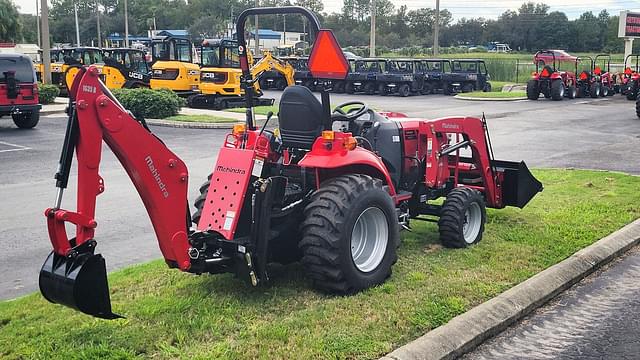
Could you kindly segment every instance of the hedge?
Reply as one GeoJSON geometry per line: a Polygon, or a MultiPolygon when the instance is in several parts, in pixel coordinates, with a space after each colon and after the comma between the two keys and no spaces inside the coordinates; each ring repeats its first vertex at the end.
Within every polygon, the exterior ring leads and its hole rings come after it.
{"type": "Polygon", "coordinates": [[[44,105],[53,103],[55,99],[60,93],[58,86],[49,84],[44,84],[38,83],[39,98],[40,104],[44,105]]]}
{"type": "Polygon", "coordinates": [[[132,112],[136,117],[145,119],[150,118],[160,119],[172,116],[177,115],[181,107],[186,105],[185,101],[170,90],[166,89],[154,90],[143,88],[135,89],[119,89],[113,90],[113,93],[126,109],[132,112]]]}

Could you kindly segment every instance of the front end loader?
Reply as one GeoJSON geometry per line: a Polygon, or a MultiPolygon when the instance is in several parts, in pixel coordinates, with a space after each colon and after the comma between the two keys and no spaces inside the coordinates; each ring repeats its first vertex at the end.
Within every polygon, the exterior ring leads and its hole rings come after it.
{"type": "Polygon", "coordinates": [[[120,105],[101,82],[95,66],[82,70],[71,88],[70,113],[56,184],[58,192],[54,206],[45,211],[53,250],[40,271],[40,290],[46,299],[104,319],[118,318],[111,309],[104,258],[96,252],[96,198],[107,186],[99,175],[102,141],[114,152],[140,194],[150,218],[167,266],[195,274],[232,272],[256,286],[270,282],[269,264],[300,261],[314,287],[328,293],[351,294],[384,282],[390,275],[400,241],[400,229],[409,229],[413,220],[437,221],[443,245],[460,249],[480,242],[487,217],[486,208],[523,207],[543,188],[523,163],[494,160],[486,120],[472,117],[453,117],[430,120],[410,118],[398,113],[377,113],[361,102],[344,103],[330,110],[329,93],[323,84],[333,80],[345,80],[349,66],[332,32],[321,28],[315,15],[302,7],[250,8],[239,15],[237,29],[242,85],[247,101],[246,124],[238,125],[227,135],[208,181],[203,185],[192,217],[186,200],[189,176],[186,165],[138,119],[120,105]],[[268,121],[258,129],[253,118],[254,82],[245,48],[244,23],[248,16],[268,14],[304,14],[315,40],[309,60],[309,69],[322,85],[321,101],[305,86],[288,86],[281,96],[278,131],[269,129],[268,121]],[[74,150],[78,161],[77,211],[61,209],[62,194],[67,185],[74,150]],[[64,227],[68,224],[76,226],[75,236],[69,239],[64,227]]]}

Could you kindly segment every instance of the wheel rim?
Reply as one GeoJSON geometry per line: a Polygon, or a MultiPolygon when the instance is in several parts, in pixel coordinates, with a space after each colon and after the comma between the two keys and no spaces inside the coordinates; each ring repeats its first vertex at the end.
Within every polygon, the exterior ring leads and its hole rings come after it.
{"type": "Polygon", "coordinates": [[[387,218],[382,210],[376,207],[369,207],[360,214],[354,225],[351,236],[351,254],[353,262],[358,269],[363,272],[372,272],[382,261],[386,252],[389,234],[387,218]]]}
{"type": "Polygon", "coordinates": [[[479,203],[473,202],[467,209],[465,213],[463,225],[463,234],[465,242],[469,244],[473,243],[477,237],[480,230],[482,219],[482,215],[479,203]]]}

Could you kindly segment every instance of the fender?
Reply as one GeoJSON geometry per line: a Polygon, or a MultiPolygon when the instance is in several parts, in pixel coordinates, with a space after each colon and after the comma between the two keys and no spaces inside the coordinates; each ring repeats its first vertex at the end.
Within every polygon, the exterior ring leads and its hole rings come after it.
{"type": "Polygon", "coordinates": [[[336,169],[357,166],[369,167],[372,171],[372,175],[381,178],[389,188],[389,192],[391,196],[395,196],[396,192],[392,181],[385,166],[382,161],[377,155],[370,151],[357,146],[349,151],[349,142],[355,140],[350,133],[343,133],[335,132],[332,139],[326,139],[322,137],[317,138],[312,147],[311,151],[304,156],[297,164],[302,167],[321,169],[336,169]]]}

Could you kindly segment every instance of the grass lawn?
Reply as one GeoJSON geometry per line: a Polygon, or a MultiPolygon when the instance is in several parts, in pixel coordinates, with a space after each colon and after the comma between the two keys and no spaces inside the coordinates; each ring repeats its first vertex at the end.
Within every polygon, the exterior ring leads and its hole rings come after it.
{"type": "Polygon", "coordinates": [[[229,123],[242,122],[236,119],[217,116],[209,115],[178,115],[170,117],[163,120],[177,121],[186,122],[195,122],[216,123],[229,123]]]}
{"type": "Polygon", "coordinates": [[[526,97],[526,92],[519,91],[509,92],[494,92],[496,91],[489,92],[475,91],[477,92],[463,93],[459,94],[460,96],[474,98],[515,98],[526,97]]]}
{"type": "MultiPolygon", "coordinates": [[[[272,111],[276,116],[278,112],[278,105],[276,102],[276,104],[269,106],[260,106],[254,107],[254,113],[257,115],[267,115],[268,111],[272,111]]],[[[231,109],[226,109],[225,111],[240,113],[244,113],[246,112],[246,108],[233,108],[231,109]]]]}
{"type": "Polygon", "coordinates": [[[444,249],[439,245],[436,224],[414,221],[413,232],[405,232],[393,274],[385,284],[349,297],[326,296],[312,290],[299,264],[273,268],[271,274],[273,285],[254,289],[228,274],[197,276],[170,269],[160,260],[115,272],[109,276],[114,310],[128,318],[112,321],[99,320],[47,302],[38,294],[0,303],[0,358],[79,359],[106,358],[117,359],[138,357],[166,359],[308,359],[376,358],[438,326],[567,257],[640,216],[640,178],[617,173],[575,170],[535,170],[535,175],[546,187],[525,209],[488,210],[488,221],[483,241],[472,248],[461,250],[444,249]]]}

